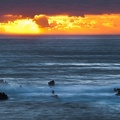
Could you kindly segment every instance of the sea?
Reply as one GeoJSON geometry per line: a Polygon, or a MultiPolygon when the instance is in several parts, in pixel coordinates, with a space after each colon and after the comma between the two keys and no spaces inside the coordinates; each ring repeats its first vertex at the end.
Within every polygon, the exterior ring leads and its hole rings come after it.
{"type": "Polygon", "coordinates": [[[115,93],[114,88],[120,88],[120,35],[81,35],[57,35],[23,36],[9,36],[1,35],[0,38],[0,92],[3,92],[9,96],[8,100],[0,100],[0,120],[120,120],[120,96],[115,93]],[[48,81],[55,80],[55,86],[48,86],[48,81]]]}

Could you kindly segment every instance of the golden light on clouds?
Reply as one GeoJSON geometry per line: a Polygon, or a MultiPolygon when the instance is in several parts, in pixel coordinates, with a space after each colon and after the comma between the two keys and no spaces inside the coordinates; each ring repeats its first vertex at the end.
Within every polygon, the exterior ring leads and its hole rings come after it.
{"type": "Polygon", "coordinates": [[[2,29],[4,28],[5,33],[12,34],[39,34],[40,33],[40,29],[39,29],[37,24],[31,19],[19,19],[21,20],[16,20],[13,22],[8,21],[7,23],[1,23],[0,25],[2,29]]]}
{"type": "Polygon", "coordinates": [[[2,21],[0,24],[0,33],[3,34],[120,34],[120,23],[119,25],[120,18],[120,14],[114,14],[106,15],[108,14],[100,15],[85,15],[84,17],[78,16],[59,15],[53,16],[48,16],[43,14],[41,15],[35,15],[34,18],[22,18],[22,16],[14,16],[10,15],[4,16],[4,17],[8,19],[7,22],[2,21]],[[11,19],[9,22],[9,18],[11,19]],[[14,19],[11,18],[13,17],[14,19]],[[15,19],[16,18],[18,19],[15,19]]]}

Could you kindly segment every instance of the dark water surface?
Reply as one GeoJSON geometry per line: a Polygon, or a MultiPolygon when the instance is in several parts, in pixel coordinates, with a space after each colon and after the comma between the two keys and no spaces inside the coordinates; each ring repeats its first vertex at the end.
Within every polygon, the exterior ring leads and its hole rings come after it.
{"type": "Polygon", "coordinates": [[[75,120],[120,120],[120,97],[115,95],[113,89],[120,86],[120,36],[30,36],[24,37],[4,36],[0,36],[0,79],[2,79],[9,83],[9,85],[4,85],[0,83],[0,91],[6,93],[10,98],[6,101],[0,101],[0,120],[17,120],[21,119],[26,120],[75,120]],[[55,80],[56,86],[51,88],[46,84],[51,80],[55,80]],[[59,97],[53,97],[51,91],[54,90],[56,95],[59,97]]]}

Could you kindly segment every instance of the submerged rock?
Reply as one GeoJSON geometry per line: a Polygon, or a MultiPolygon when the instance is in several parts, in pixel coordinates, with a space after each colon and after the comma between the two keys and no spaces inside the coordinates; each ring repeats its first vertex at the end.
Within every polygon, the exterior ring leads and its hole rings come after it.
{"type": "Polygon", "coordinates": [[[0,100],[7,100],[8,98],[7,94],[3,93],[5,92],[0,92],[0,100]]]}
{"type": "Polygon", "coordinates": [[[51,95],[51,97],[58,99],[59,99],[58,95],[51,95]]]}
{"type": "Polygon", "coordinates": [[[6,80],[0,79],[0,85],[4,85],[7,86],[5,85],[9,86],[8,82],[4,81],[6,80]]]}
{"type": "Polygon", "coordinates": [[[51,93],[54,94],[55,92],[56,91],[52,90],[51,93]]]}
{"type": "Polygon", "coordinates": [[[55,86],[55,81],[54,80],[50,80],[52,81],[48,82],[48,85],[51,86],[55,86]]]}

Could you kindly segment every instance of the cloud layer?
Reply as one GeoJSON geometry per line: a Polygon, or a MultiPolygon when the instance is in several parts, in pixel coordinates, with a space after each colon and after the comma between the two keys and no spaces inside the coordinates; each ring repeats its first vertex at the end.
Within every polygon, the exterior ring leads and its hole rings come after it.
{"type": "Polygon", "coordinates": [[[10,14],[17,15],[22,15],[26,17],[33,17],[34,15],[41,14],[53,15],[64,14],[79,16],[83,16],[86,14],[110,14],[120,13],[120,0],[1,0],[0,3],[0,15],[10,14]]]}

